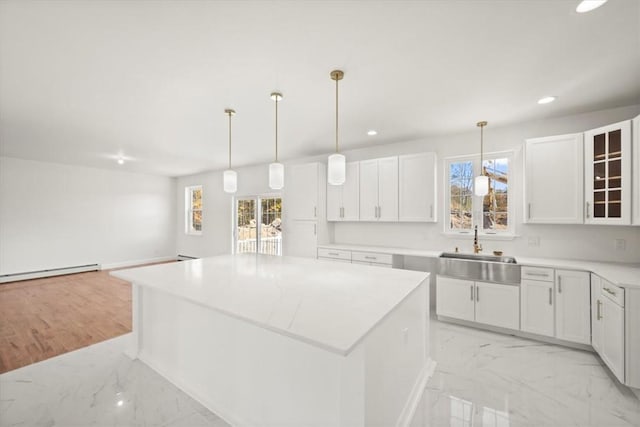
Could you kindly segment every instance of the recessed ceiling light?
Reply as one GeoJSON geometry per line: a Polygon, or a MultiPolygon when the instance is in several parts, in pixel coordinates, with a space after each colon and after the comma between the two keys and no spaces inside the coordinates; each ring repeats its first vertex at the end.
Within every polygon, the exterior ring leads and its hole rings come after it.
{"type": "Polygon", "coordinates": [[[603,5],[608,0],[582,0],[576,8],[576,12],[581,13],[583,13],[591,11],[603,5]]]}
{"type": "Polygon", "coordinates": [[[377,135],[377,131],[372,129],[373,130],[369,130],[367,133],[367,135],[372,136],[373,136],[377,135]]]}
{"type": "Polygon", "coordinates": [[[553,96],[546,96],[538,100],[538,104],[548,104],[555,101],[557,97],[553,96]]]}
{"type": "Polygon", "coordinates": [[[119,158],[118,157],[117,162],[119,165],[123,165],[124,164],[124,160],[123,158],[119,158]]]}

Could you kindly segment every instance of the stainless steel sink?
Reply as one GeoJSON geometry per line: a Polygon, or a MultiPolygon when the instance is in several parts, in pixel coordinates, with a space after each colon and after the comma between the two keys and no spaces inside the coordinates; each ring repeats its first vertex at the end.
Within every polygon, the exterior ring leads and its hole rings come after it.
{"type": "Polygon", "coordinates": [[[489,282],[513,285],[520,285],[521,269],[517,263],[515,258],[511,257],[487,255],[464,253],[443,253],[439,260],[439,275],[469,280],[489,282]]]}

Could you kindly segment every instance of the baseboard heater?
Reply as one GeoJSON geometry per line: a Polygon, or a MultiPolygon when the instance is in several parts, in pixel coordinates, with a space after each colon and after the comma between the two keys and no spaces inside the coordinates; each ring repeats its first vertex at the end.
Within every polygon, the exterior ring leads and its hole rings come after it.
{"type": "Polygon", "coordinates": [[[184,255],[179,254],[177,257],[177,261],[182,261],[198,259],[198,257],[195,257],[184,255]]]}
{"type": "Polygon", "coordinates": [[[86,265],[48,269],[28,272],[0,275],[0,283],[14,282],[39,278],[70,274],[100,270],[100,264],[88,264],[86,265]]]}

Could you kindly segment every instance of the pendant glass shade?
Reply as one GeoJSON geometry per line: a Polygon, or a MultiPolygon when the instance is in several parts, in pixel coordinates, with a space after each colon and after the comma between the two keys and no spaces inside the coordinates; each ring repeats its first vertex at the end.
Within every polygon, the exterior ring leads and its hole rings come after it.
{"type": "Polygon", "coordinates": [[[346,160],[344,155],[336,153],[329,156],[328,159],[328,184],[333,185],[341,185],[345,182],[346,176],[346,160]]]}
{"type": "Polygon", "coordinates": [[[269,165],[269,186],[271,189],[278,190],[282,189],[284,186],[284,164],[275,162],[269,165]]]}
{"type": "Polygon", "coordinates": [[[478,196],[484,196],[488,194],[489,186],[488,177],[483,175],[482,175],[475,177],[474,190],[475,195],[478,196]]]}
{"type": "Polygon", "coordinates": [[[223,187],[225,192],[230,193],[235,193],[237,190],[237,173],[230,169],[224,171],[223,176],[223,187]]]}

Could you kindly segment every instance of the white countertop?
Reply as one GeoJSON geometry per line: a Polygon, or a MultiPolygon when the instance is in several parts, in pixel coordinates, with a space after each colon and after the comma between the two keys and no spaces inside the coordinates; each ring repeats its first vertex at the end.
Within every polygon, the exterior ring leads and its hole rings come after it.
{"type": "MultiPolygon", "coordinates": [[[[622,287],[633,288],[640,288],[640,264],[635,264],[589,261],[554,258],[538,258],[522,257],[509,253],[508,256],[514,256],[519,264],[525,266],[541,266],[553,268],[579,270],[592,272],[613,283],[622,287]]],[[[436,258],[440,256],[444,251],[423,250],[405,248],[356,245],[334,244],[327,244],[325,245],[318,245],[318,247],[390,254],[408,256],[414,256],[436,258]]]]}
{"type": "Polygon", "coordinates": [[[187,261],[114,271],[112,275],[139,285],[159,290],[274,331],[312,344],[342,355],[347,354],[388,314],[428,277],[428,273],[348,264],[330,264],[312,259],[249,254],[226,255],[187,261]]]}

